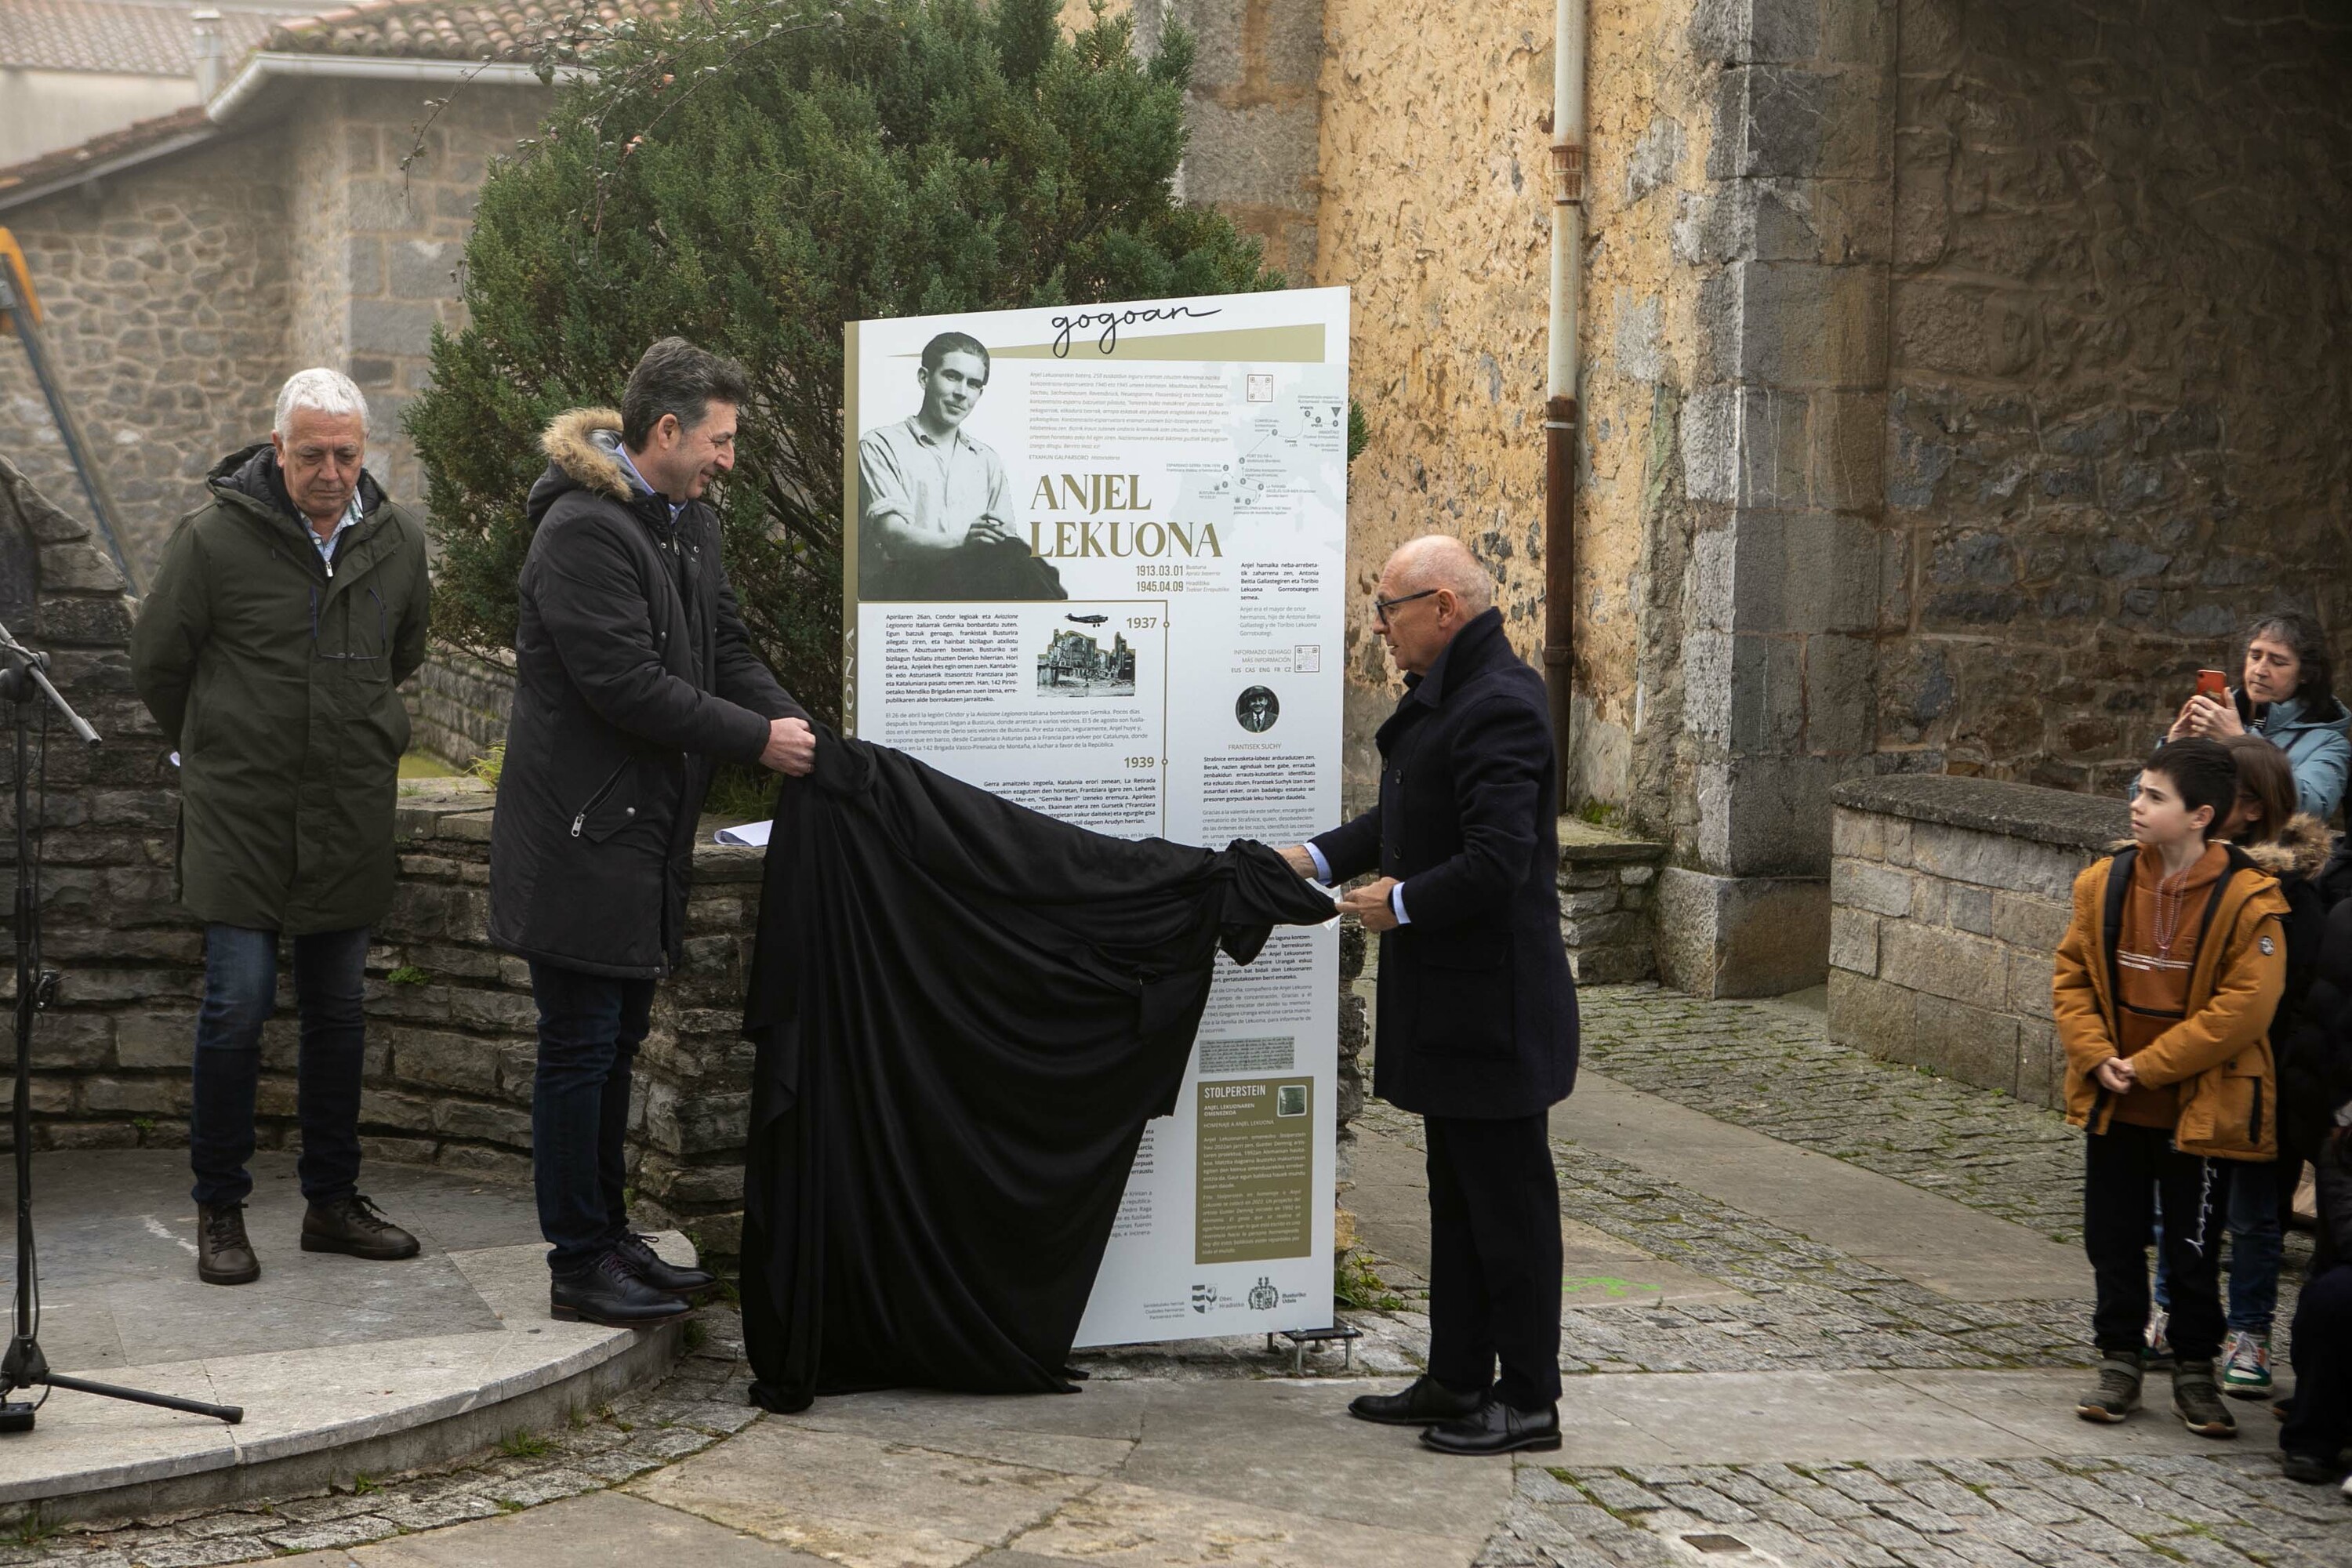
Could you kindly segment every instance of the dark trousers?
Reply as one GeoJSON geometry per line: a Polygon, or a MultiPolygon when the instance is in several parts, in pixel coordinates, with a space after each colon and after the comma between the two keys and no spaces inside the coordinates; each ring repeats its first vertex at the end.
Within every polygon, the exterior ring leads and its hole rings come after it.
{"type": "Polygon", "coordinates": [[[1559,1196],[1548,1137],[1547,1115],[1504,1120],[1424,1117],[1432,1225],[1430,1375],[1457,1393],[1483,1391],[1494,1383],[1496,1397],[1515,1408],[1538,1409],[1558,1401],[1561,1387],[1559,1362],[1562,1268],[1559,1196]]]}
{"type": "MultiPolygon", "coordinates": [[[[205,990],[198,1016],[193,1068],[190,1154],[194,1199],[202,1205],[243,1203],[254,1184],[246,1165],[256,1147],[255,1117],[262,1027],[276,1009],[278,932],[215,923],[205,929],[205,990]]],[[[363,982],[368,930],[360,929],[294,937],[293,967],[299,1020],[298,1110],[301,1146],[297,1166],[301,1191],[312,1203],[331,1201],[355,1193],[361,1158],[357,1130],[364,1060],[363,982]]]]}
{"type": "Polygon", "coordinates": [[[2293,1323],[2292,1361],[2295,1375],[2294,1393],[2280,1440],[2282,1450],[2334,1460],[2342,1450],[2352,1446],[2352,1262],[2336,1264],[2305,1279],[2293,1323]]]}
{"type": "Polygon", "coordinates": [[[2158,1203],[2165,1218],[2161,1241],[2170,1299],[2168,1334],[2179,1360],[2193,1362],[2215,1360],[2224,1334],[2219,1269],[2222,1232],[2217,1196],[2227,1188],[2221,1163],[2174,1151],[2169,1131],[2118,1122],[2085,1139],[2084,1246],[2095,1279],[2095,1344],[2104,1352],[2137,1354],[2143,1348],[2151,1303],[2148,1254],[2158,1203]]]}
{"type": "Polygon", "coordinates": [[[593,1262],[620,1238],[626,1227],[625,1147],[635,1054],[647,1033],[656,982],[606,977],[533,961],[530,970],[540,1019],[533,1103],[534,1174],[539,1217],[553,1272],[568,1275],[593,1262]]]}

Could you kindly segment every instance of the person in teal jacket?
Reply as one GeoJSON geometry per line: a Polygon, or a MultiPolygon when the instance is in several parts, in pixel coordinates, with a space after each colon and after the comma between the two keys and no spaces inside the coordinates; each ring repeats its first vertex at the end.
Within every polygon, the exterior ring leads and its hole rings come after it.
{"type": "Polygon", "coordinates": [[[2352,713],[2332,690],[2332,665],[2323,633],[2312,618],[2294,612],[2263,616],[2250,626],[2245,641],[2241,685],[2221,700],[2194,694],[2182,707],[2166,738],[2168,742],[2198,735],[2220,741],[2242,732],[2261,735],[2284,752],[2294,779],[2299,810],[2327,823],[2336,816],[2352,771],[2352,713]]]}

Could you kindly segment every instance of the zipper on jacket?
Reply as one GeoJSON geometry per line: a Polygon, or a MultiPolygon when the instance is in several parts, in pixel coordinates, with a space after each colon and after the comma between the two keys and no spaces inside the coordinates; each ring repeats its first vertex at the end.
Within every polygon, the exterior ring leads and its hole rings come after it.
{"type": "Polygon", "coordinates": [[[588,802],[583,805],[573,818],[569,835],[576,838],[583,836],[586,816],[606,798],[629,763],[625,760],[604,783],[588,802]]]}
{"type": "Polygon", "coordinates": [[[2252,1146],[2259,1148],[2262,1141],[2261,1133],[2263,1106],[2263,1081],[2259,1077],[2252,1081],[2252,1107],[2249,1128],[2249,1138],[2252,1146]]]}

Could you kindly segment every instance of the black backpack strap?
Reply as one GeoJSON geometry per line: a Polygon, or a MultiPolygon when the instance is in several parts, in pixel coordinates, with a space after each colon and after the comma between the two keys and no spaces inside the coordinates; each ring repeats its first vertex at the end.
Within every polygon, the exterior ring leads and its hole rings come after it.
{"type": "Polygon", "coordinates": [[[2102,956],[2107,972],[2110,1006],[2120,1010],[2120,984],[2117,954],[2124,906],[2135,869],[2138,847],[2136,844],[2118,850],[2110,858],[2110,870],[2105,888],[2102,921],[2102,956]]]}

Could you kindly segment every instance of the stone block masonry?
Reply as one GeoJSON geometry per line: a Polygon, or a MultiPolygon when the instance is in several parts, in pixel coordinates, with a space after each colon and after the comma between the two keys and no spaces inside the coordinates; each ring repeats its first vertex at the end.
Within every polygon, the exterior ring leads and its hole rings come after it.
{"type": "Polygon", "coordinates": [[[468,766],[505,742],[515,686],[510,660],[488,661],[446,644],[436,643],[412,684],[404,691],[415,746],[457,766],[468,766]]]}
{"type": "Polygon", "coordinates": [[[2046,1107],[2062,1105],[2063,1064],[2052,1021],[2051,984],[2054,950],[2071,918],[2071,885],[2080,870],[2129,827],[2124,803],[2028,785],[1956,776],[1912,776],[1847,784],[1835,791],[1830,902],[1829,1029],[1832,1040],[2046,1107]]]}
{"type": "Polygon", "coordinates": [[[1901,0],[1885,457],[1887,547],[1876,672],[1877,752],[1911,772],[1964,772],[2097,793],[2120,787],[2192,688],[2196,668],[2231,663],[2233,630],[2253,613],[2288,606],[2316,613],[2341,661],[2352,648],[2352,581],[2345,545],[2352,459],[2342,432],[2352,397],[2351,321],[2331,306],[2352,279],[2352,206],[2340,174],[2352,157],[2352,130],[2338,112],[2352,43],[2339,13],[2262,0],[2087,0],[2064,5],[1901,0]]]}
{"type": "Polygon", "coordinates": [[[1654,907],[1665,846],[1570,816],[1559,823],[1560,847],[1558,879],[1564,936],[1573,973],[1580,985],[1608,984],[1651,979],[1657,973],[1657,954],[1653,934],[1654,907]]]}

